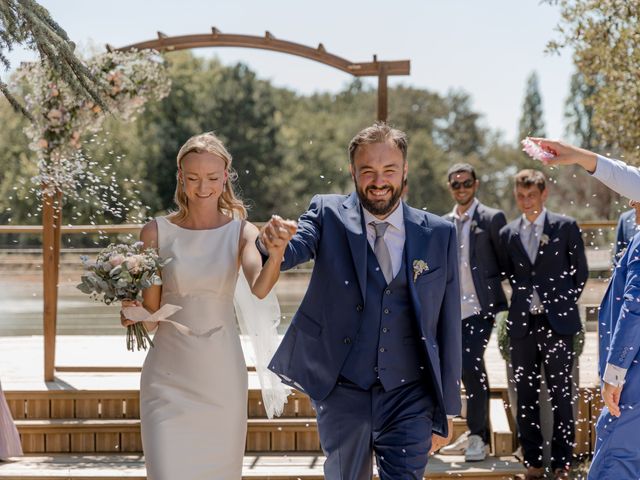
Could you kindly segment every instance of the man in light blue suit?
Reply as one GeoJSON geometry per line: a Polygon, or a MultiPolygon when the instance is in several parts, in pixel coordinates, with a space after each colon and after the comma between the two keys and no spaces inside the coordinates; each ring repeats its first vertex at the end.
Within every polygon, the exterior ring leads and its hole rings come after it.
{"type": "MultiPolygon", "coordinates": [[[[607,291],[601,304],[599,316],[599,371],[602,382],[602,395],[605,405],[596,425],[597,438],[593,461],[588,474],[588,480],[615,480],[640,478],[640,450],[637,439],[640,426],[640,236],[636,233],[615,268],[607,291]]],[[[640,170],[617,160],[613,160],[565,143],[543,139],[533,139],[544,149],[555,154],[554,158],[545,162],[551,165],[578,164],[614,191],[635,201],[640,200],[640,170]]]]}
{"type": "MultiPolygon", "coordinates": [[[[299,218],[297,232],[286,249],[281,268],[287,270],[311,259],[315,260],[308,289],[269,367],[280,376],[284,382],[308,394],[316,408],[321,445],[327,457],[324,467],[325,479],[362,480],[372,478],[374,454],[381,480],[422,479],[430,450],[444,446],[451,434],[451,418],[460,412],[461,344],[460,301],[455,226],[431,213],[411,208],[400,199],[408,170],[406,134],[380,122],[363,130],[354,137],[349,146],[350,168],[356,191],[349,195],[315,195],[307,212],[299,218]]],[[[260,247],[278,241],[278,232],[286,223],[275,217],[263,228],[258,243],[260,247]]]]}
{"type": "Polygon", "coordinates": [[[637,438],[640,427],[640,341],[640,235],[636,234],[616,266],[609,286],[601,305],[599,317],[600,357],[600,370],[603,381],[603,394],[606,404],[596,426],[597,440],[594,457],[589,473],[589,480],[600,480],[630,478],[640,478],[640,450],[638,446],[637,438]]]}

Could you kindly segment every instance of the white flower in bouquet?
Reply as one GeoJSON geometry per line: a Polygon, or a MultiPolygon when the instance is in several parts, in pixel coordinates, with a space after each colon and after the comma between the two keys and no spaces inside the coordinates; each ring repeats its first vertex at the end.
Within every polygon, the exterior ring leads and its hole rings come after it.
{"type": "MultiPolygon", "coordinates": [[[[172,259],[161,259],[153,249],[143,249],[143,242],[137,242],[132,245],[124,244],[111,244],[103,250],[99,252],[95,261],[91,262],[86,256],[82,258],[86,271],[82,276],[81,282],[76,288],[109,305],[115,301],[128,300],[140,300],[143,290],[154,285],[161,285],[160,270],[172,259]]],[[[147,348],[147,340],[151,346],[154,346],[143,323],[135,323],[127,328],[127,350],[133,350],[135,345],[138,350],[147,348]]]]}

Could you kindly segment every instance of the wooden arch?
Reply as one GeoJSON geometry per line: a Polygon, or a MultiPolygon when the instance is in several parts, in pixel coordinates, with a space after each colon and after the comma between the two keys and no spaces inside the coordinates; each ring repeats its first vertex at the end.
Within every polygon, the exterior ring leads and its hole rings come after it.
{"type": "MultiPolygon", "coordinates": [[[[158,31],[158,38],[129,45],[118,49],[124,51],[132,49],[154,49],[161,52],[166,52],[196,48],[215,47],[231,47],[260,49],[274,51],[303,57],[332,67],[357,77],[378,76],[378,99],[377,120],[388,120],[388,95],[387,80],[388,76],[410,74],[410,60],[388,61],[378,61],[377,56],[373,55],[373,60],[369,62],[353,62],[328,52],[321,43],[315,48],[288,41],[278,39],[267,30],[263,37],[235,34],[223,34],[215,26],[209,34],[196,34],[170,37],[158,31]]],[[[106,49],[113,50],[108,44],[106,49]]]]}

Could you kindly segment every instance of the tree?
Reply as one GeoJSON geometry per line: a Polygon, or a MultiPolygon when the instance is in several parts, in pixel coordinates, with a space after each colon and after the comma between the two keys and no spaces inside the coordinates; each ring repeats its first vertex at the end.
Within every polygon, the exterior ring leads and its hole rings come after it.
{"type": "MultiPolygon", "coordinates": [[[[48,11],[34,0],[0,0],[0,61],[7,71],[11,65],[5,53],[11,50],[17,45],[21,45],[38,52],[42,61],[51,69],[70,86],[77,95],[86,98],[90,98],[96,103],[104,107],[92,74],[79,58],[74,53],[75,45],[68,37],[66,33],[51,17],[48,11]]],[[[0,91],[8,100],[12,107],[26,116],[32,118],[30,114],[23,106],[11,93],[8,87],[0,77],[0,91]]]]}
{"type": "Polygon", "coordinates": [[[638,25],[640,21],[640,2],[624,0],[546,0],[551,3],[558,3],[561,11],[561,21],[558,27],[561,37],[548,43],[549,51],[559,52],[563,47],[572,47],[574,61],[586,84],[595,89],[586,102],[593,109],[592,123],[596,131],[606,142],[617,150],[637,160],[640,128],[640,81],[640,35],[638,35],[638,25]]]}
{"type": "Polygon", "coordinates": [[[282,155],[277,143],[276,108],[274,104],[274,90],[268,82],[257,79],[256,75],[247,66],[240,64],[230,67],[223,67],[217,59],[209,61],[197,58],[188,52],[176,52],[167,56],[172,82],[172,91],[165,100],[149,108],[137,123],[138,133],[144,148],[132,153],[146,167],[148,181],[156,187],[161,209],[166,210],[172,207],[175,188],[176,156],[181,145],[191,136],[207,131],[214,131],[223,141],[233,157],[233,166],[237,172],[241,196],[254,207],[250,210],[250,217],[262,220],[276,211],[278,205],[282,205],[287,197],[286,187],[269,181],[282,172],[282,155]]]}
{"type": "Polygon", "coordinates": [[[523,101],[522,112],[519,124],[519,140],[528,136],[545,137],[545,128],[543,116],[542,102],[537,74],[534,70],[530,75],[527,80],[524,100],[523,101]]]}
{"type": "MultiPolygon", "coordinates": [[[[563,212],[584,219],[610,218],[612,213],[616,213],[613,208],[613,200],[618,196],[600,182],[579,183],[575,181],[576,175],[580,168],[575,166],[551,172],[551,179],[561,186],[557,193],[563,206],[563,212]]],[[[580,72],[576,72],[571,77],[569,94],[565,102],[565,130],[568,140],[573,143],[589,150],[600,151],[606,151],[607,147],[600,136],[594,129],[593,120],[594,111],[590,101],[596,91],[595,87],[587,83],[584,77],[580,72]]]]}

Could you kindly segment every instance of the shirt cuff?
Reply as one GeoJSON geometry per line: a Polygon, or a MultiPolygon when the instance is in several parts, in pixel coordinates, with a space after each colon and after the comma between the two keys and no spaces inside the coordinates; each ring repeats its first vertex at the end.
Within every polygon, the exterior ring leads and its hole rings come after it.
{"type": "Polygon", "coordinates": [[[447,415],[447,419],[453,419],[458,415],[447,415]]]}
{"type": "Polygon", "coordinates": [[[269,253],[268,251],[264,245],[259,235],[256,239],[255,243],[257,250],[258,248],[259,253],[265,257],[269,257],[269,253]]]}
{"type": "Polygon", "coordinates": [[[624,385],[627,369],[622,368],[609,363],[607,363],[603,376],[603,381],[615,387],[619,387],[624,385]]]}

